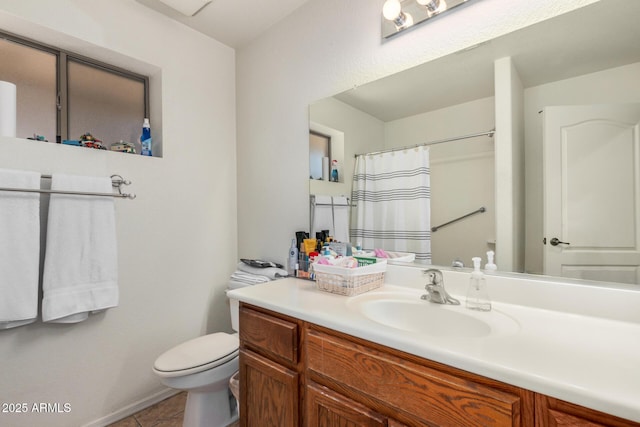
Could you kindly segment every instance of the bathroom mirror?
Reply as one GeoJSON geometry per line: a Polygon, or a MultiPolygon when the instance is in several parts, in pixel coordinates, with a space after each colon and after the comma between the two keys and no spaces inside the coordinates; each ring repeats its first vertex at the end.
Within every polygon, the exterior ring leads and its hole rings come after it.
{"type": "MultiPolygon", "coordinates": [[[[525,28],[468,49],[418,66],[314,103],[310,107],[310,121],[344,132],[344,174],[346,184],[352,179],[355,154],[408,146],[496,129],[496,135],[509,131],[496,126],[496,104],[502,108],[495,77],[499,62],[508,57],[520,86],[511,112],[520,122],[522,163],[508,179],[514,183],[514,193],[525,192],[518,204],[514,240],[505,245],[496,244],[496,223],[501,224],[504,206],[495,201],[496,188],[504,179],[494,160],[503,158],[496,150],[495,138],[479,137],[431,146],[431,225],[435,226],[485,206],[487,212],[471,216],[431,234],[432,264],[449,265],[458,257],[469,267],[472,256],[483,255],[488,250],[495,250],[498,268],[502,270],[615,282],[640,283],[640,269],[634,265],[640,243],[640,231],[637,225],[640,202],[628,203],[630,211],[623,214],[629,221],[619,233],[631,236],[619,252],[624,252],[628,262],[623,273],[596,266],[587,272],[566,267],[558,271],[547,268],[547,252],[568,250],[568,245],[551,246],[549,242],[555,235],[545,235],[545,205],[543,185],[550,180],[544,173],[543,128],[547,108],[558,106],[615,105],[640,103],[640,26],[636,24],[640,11],[640,2],[633,0],[604,0],[525,28]],[[523,257],[510,268],[501,268],[500,253],[515,250],[523,257]]],[[[630,129],[633,158],[638,157],[638,126],[630,129]]],[[[636,159],[631,166],[635,174],[633,188],[640,188],[636,159]]],[[[609,225],[602,222],[591,227],[605,231],[609,225]]],[[[580,212],[579,219],[591,218],[588,210],[580,212]]],[[[613,172],[618,165],[607,165],[613,172]]]]}

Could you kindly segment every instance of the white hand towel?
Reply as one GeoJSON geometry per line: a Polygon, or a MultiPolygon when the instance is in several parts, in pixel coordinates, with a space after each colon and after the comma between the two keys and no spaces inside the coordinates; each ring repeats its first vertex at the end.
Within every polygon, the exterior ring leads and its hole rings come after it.
{"type": "MultiPolygon", "coordinates": [[[[117,306],[119,297],[117,282],[117,252],[114,199],[110,197],[77,195],[52,194],[50,199],[43,281],[42,317],[44,322],[69,323],[79,322],[86,319],[90,313],[117,306]]],[[[112,183],[110,177],[88,177],[53,174],[51,184],[53,190],[64,190],[108,193],[112,193],[112,183]]]]}
{"type": "Polygon", "coordinates": [[[345,196],[333,196],[333,205],[334,227],[335,228],[333,237],[339,242],[349,242],[349,213],[348,198],[345,196]]]}
{"type": "MultiPolygon", "coordinates": [[[[40,244],[39,193],[8,192],[0,191],[0,329],[11,328],[34,322],[37,318],[40,244]]],[[[40,189],[40,174],[35,172],[0,169],[0,187],[35,189],[40,189]]]]}
{"type": "Polygon", "coordinates": [[[311,206],[311,237],[315,238],[317,232],[324,230],[329,230],[329,235],[334,236],[334,224],[333,219],[332,196],[316,195],[314,196],[314,202],[311,206]]]}

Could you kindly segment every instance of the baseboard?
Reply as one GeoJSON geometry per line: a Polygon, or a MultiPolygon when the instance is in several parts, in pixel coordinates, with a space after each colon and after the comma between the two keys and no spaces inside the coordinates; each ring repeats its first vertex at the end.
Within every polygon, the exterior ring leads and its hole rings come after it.
{"type": "Polygon", "coordinates": [[[106,416],[86,424],[82,427],[104,427],[128,417],[144,409],[170,397],[180,392],[181,391],[168,388],[131,404],[106,416]]]}

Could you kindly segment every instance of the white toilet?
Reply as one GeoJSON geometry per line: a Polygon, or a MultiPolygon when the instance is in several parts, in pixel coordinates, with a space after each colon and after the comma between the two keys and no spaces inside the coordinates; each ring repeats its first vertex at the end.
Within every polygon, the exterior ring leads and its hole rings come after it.
{"type": "MultiPolygon", "coordinates": [[[[175,389],[188,391],[183,423],[183,427],[224,427],[238,420],[238,404],[229,389],[229,380],[239,368],[239,343],[238,334],[218,332],[193,339],[178,345],[159,356],[154,363],[153,370],[165,385],[175,389]]],[[[230,307],[233,330],[237,332],[239,328],[238,301],[230,299],[230,307]]]]}

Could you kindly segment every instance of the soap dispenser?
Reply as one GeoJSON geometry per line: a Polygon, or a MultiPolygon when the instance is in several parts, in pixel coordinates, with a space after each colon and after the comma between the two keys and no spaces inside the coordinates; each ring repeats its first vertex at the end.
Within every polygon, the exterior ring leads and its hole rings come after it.
{"type": "Polygon", "coordinates": [[[495,271],[497,270],[497,266],[494,262],[494,260],[495,252],[490,250],[491,251],[487,251],[487,262],[485,266],[485,270],[491,272],[495,271]]]}
{"type": "Polygon", "coordinates": [[[481,258],[479,257],[472,258],[474,269],[471,275],[469,286],[466,299],[466,307],[469,309],[481,311],[491,311],[491,302],[488,294],[486,282],[484,275],[480,270],[481,258]]]}

